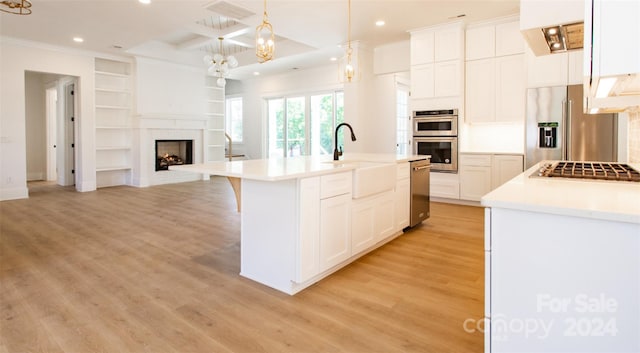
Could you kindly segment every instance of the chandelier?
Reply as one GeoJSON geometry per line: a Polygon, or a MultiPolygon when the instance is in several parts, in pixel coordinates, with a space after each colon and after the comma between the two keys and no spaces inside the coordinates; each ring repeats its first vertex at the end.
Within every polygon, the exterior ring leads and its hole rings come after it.
{"type": "Polygon", "coordinates": [[[219,43],[220,52],[213,55],[214,56],[207,55],[203,58],[205,63],[205,64],[209,65],[208,72],[214,76],[218,77],[216,84],[220,87],[225,87],[226,83],[226,77],[228,74],[230,69],[234,68],[238,66],[238,62],[236,58],[232,55],[227,56],[225,57],[222,43],[224,38],[222,37],[218,37],[219,43]]]}
{"type": "Polygon", "coordinates": [[[27,0],[14,1],[8,0],[0,1],[0,11],[12,14],[23,15],[28,15],[32,13],[31,6],[32,6],[31,2],[27,0]]]}
{"type": "Polygon", "coordinates": [[[263,21],[256,29],[256,55],[260,60],[261,63],[263,63],[273,59],[275,46],[275,38],[272,26],[269,21],[268,18],[266,6],[266,0],[264,2],[264,8],[263,21]]]}

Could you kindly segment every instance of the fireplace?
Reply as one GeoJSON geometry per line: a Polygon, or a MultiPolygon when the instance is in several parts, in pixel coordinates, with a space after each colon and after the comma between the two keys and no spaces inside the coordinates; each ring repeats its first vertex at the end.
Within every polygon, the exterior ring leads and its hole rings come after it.
{"type": "Polygon", "coordinates": [[[155,140],[155,152],[156,157],[155,170],[160,171],[168,170],[171,165],[193,164],[193,140],[155,140]]]}

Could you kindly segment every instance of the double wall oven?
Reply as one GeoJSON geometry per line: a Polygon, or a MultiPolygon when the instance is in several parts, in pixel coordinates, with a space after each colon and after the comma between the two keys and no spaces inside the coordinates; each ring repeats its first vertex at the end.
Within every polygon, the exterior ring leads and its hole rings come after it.
{"type": "Polygon", "coordinates": [[[458,141],[458,109],[415,111],[413,112],[413,153],[420,155],[431,155],[431,161],[432,171],[457,173],[457,161],[458,153],[457,149],[458,141]]]}

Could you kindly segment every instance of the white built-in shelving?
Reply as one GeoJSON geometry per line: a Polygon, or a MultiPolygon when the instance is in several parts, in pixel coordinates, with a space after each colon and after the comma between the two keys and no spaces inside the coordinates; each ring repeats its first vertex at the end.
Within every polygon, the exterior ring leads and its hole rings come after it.
{"type": "Polygon", "coordinates": [[[99,58],[95,58],[95,107],[96,129],[95,133],[96,155],[96,181],[97,187],[101,187],[130,184],[132,164],[132,126],[131,63],[99,58]]]}
{"type": "Polygon", "coordinates": [[[205,156],[205,161],[224,161],[225,151],[225,93],[224,88],[216,86],[216,77],[207,76],[205,85],[206,95],[206,104],[207,126],[205,142],[207,146],[205,156]]]}

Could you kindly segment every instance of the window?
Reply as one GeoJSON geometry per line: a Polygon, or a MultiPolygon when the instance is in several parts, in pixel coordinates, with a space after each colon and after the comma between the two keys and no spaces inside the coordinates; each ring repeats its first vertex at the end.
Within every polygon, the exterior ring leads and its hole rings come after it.
{"type": "Polygon", "coordinates": [[[409,99],[409,94],[408,87],[403,85],[398,85],[396,103],[397,104],[396,111],[397,116],[396,119],[397,123],[396,132],[397,136],[396,139],[397,145],[396,153],[401,154],[409,153],[410,133],[410,117],[408,101],[409,99]]]}
{"type": "MultiPolygon", "coordinates": [[[[344,121],[344,92],[332,92],[302,96],[294,96],[283,98],[275,98],[267,99],[268,146],[267,156],[272,157],[284,157],[306,155],[321,155],[332,154],[335,126],[344,121]]],[[[342,140],[342,133],[339,137],[339,144],[342,140]]]]}
{"type": "Polygon", "coordinates": [[[226,128],[226,132],[231,138],[234,143],[241,143],[243,140],[243,102],[242,97],[235,97],[231,98],[226,98],[226,112],[225,117],[226,119],[225,124],[226,128]]]}

